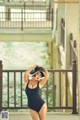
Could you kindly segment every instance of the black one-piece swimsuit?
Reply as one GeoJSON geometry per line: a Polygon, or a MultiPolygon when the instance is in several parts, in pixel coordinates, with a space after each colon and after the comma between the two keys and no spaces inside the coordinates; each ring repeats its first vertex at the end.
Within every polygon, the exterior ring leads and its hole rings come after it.
{"type": "Polygon", "coordinates": [[[32,89],[28,87],[29,82],[29,80],[25,90],[28,100],[28,106],[29,108],[34,110],[38,112],[39,112],[41,108],[45,102],[44,101],[41,97],[39,91],[39,81],[36,88],[32,89]]]}

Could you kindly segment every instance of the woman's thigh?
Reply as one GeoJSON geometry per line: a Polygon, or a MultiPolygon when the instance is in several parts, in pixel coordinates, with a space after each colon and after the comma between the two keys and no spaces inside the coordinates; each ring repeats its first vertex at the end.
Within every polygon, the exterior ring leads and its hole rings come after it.
{"type": "Polygon", "coordinates": [[[33,120],[40,120],[39,115],[39,113],[37,111],[30,109],[30,113],[33,120]]]}
{"type": "Polygon", "coordinates": [[[47,108],[46,102],[41,108],[39,112],[40,120],[46,120],[46,116],[47,108]]]}

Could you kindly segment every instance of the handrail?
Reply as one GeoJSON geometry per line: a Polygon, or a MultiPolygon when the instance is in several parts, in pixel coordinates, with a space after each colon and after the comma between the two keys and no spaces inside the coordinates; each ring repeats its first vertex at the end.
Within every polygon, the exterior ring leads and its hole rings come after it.
{"type": "Polygon", "coordinates": [[[70,35],[69,43],[70,49],[70,57],[69,61],[70,63],[70,67],[72,67],[72,64],[71,64],[73,60],[73,59],[77,59],[75,60],[78,61],[77,49],[77,45],[76,40],[73,39],[73,34],[71,32],[70,35]]]}
{"type": "MultiPolygon", "coordinates": [[[[50,77],[46,84],[43,88],[44,94],[43,96],[45,97],[47,105],[48,105],[48,109],[71,109],[73,114],[76,114],[77,112],[77,102],[76,98],[77,100],[76,94],[77,96],[76,92],[77,86],[76,87],[77,79],[77,67],[76,60],[74,60],[73,63],[73,68],[71,69],[48,69],[48,71],[50,75],[49,77],[50,77]],[[69,88],[68,83],[68,73],[71,73],[72,74],[72,78],[69,80],[72,81],[73,86],[72,88],[72,92],[73,96],[72,103],[73,104],[69,105],[68,96],[69,98],[68,93],[69,88]],[[65,99],[65,103],[63,106],[62,99],[63,101],[63,96],[65,99]],[[56,104],[56,103],[56,98],[58,101],[58,104],[56,104]],[[65,80],[65,85],[63,85],[63,83],[65,80]],[[56,82],[57,84],[54,83],[56,82]],[[63,95],[64,93],[64,96],[63,95]],[[58,99],[57,98],[58,96],[58,99]]],[[[26,96],[23,96],[23,92],[26,90],[23,90],[23,75],[25,71],[26,70],[4,70],[2,69],[3,67],[2,61],[0,61],[0,112],[3,109],[24,109],[28,108],[26,104],[23,103],[23,99],[22,98],[26,96]],[[4,80],[5,79],[6,87],[6,91],[5,91],[7,96],[6,99],[7,97],[6,107],[4,104],[3,106],[4,100],[3,98],[5,94],[4,93],[4,80]],[[17,105],[16,101],[18,94],[19,94],[20,94],[18,99],[21,99],[19,100],[20,102],[18,106],[17,105]],[[13,87],[13,97],[9,96],[11,95],[10,92],[10,85],[12,90],[13,87]],[[10,102],[10,98],[13,98],[12,101],[13,101],[13,105],[11,107],[10,102]],[[17,90],[16,92],[18,86],[19,86],[19,90],[17,95],[17,90]],[[3,90],[3,95],[2,93],[3,90]],[[12,82],[12,86],[11,84],[12,82]]],[[[42,90],[41,93],[42,94],[43,94],[42,90]]]]}
{"type": "Polygon", "coordinates": [[[15,6],[17,7],[10,8],[10,6],[6,6],[6,11],[2,11],[2,13],[0,10],[0,27],[1,31],[3,29],[19,29],[23,30],[30,29],[51,29],[49,30],[53,29],[53,8],[52,11],[47,12],[47,10],[43,10],[44,6],[38,6],[40,5],[36,6],[28,6],[25,4],[21,6],[15,6]],[[49,21],[47,17],[47,15],[49,17],[49,21]],[[33,10],[30,9],[35,9],[33,10]],[[14,12],[13,10],[14,8],[14,12]]]}
{"type": "Polygon", "coordinates": [[[63,46],[64,49],[65,47],[65,22],[63,17],[61,20],[61,25],[60,23],[61,27],[61,41],[60,41],[62,46],[63,46]]]}

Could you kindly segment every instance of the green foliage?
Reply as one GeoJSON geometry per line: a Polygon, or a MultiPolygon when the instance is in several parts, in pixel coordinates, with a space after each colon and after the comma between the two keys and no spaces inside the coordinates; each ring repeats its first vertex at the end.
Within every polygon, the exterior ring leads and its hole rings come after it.
{"type": "MultiPolygon", "coordinates": [[[[54,81],[53,78],[54,78],[52,73],[49,73],[49,79],[48,81],[42,89],[42,90],[41,94],[43,99],[47,102],[48,102],[48,106],[55,106],[56,99],[55,94],[56,94],[54,81]],[[47,87],[48,85],[48,89],[47,87]]],[[[48,53],[48,48],[47,44],[44,44],[40,45],[41,46],[42,46],[41,54],[40,51],[38,52],[39,58],[39,60],[40,58],[42,63],[40,64],[46,67],[46,68],[50,68],[50,59],[48,53]],[[46,47],[46,49],[44,48],[42,47],[46,47]]],[[[9,91],[9,98],[10,104],[8,105],[13,106],[14,106],[14,96],[15,98],[14,94],[14,90],[13,86],[14,86],[13,74],[11,72],[9,91]]],[[[19,75],[17,72],[16,85],[16,106],[19,106],[20,104],[21,97],[20,94],[21,90],[20,81],[19,75]]],[[[7,76],[5,73],[4,77],[3,90],[3,106],[7,106],[7,101],[8,103],[7,98],[7,88],[8,90],[7,85],[7,76]]],[[[23,82],[22,85],[22,96],[23,94],[22,99],[22,101],[24,106],[27,106],[27,98],[25,92],[25,87],[23,82]]],[[[53,46],[53,50],[55,50],[54,54],[53,52],[54,56],[54,67],[56,67],[57,55],[56,57],[57,53],[57,49],[53,46]]],[[[14,46],[16,45],[9,43],[11,44],[7,44],[6,47],[7,47],[11,48],[9,47],[14,46]]],[[[25,110],[8,110],[11,111],[16,111],[14,112],[19,111],[27,111],[25,110]]],[[[54,109],[50,110],[49,108],[48,111],[55,111],[54,109]]],[[[32,49],[36,50],[34,48],[30,48],[32,49]]],[[[35,43],[34,46],[36,46],[35,43]]],[[[12,47],[11,49],[13,50],[12,47]]],[[[41,49],[36,49],[39,50],[41,49]]],[[[15,53],[17,52],[16,50],[15,53]]],[[[27,64],[29,65],[28,62],[27,64]]],[[[39,43],[38,45],[39,47],[39,43]]],[[[29,47],[28,48],[29,50],[29,47]]],[[[7,51],[8,53],[8,50],[7,51]]],[[[21,56],[21,53],[20,54],[21,56]]],[[[15,57],[15,54],[14,55],[15,57]]]]}

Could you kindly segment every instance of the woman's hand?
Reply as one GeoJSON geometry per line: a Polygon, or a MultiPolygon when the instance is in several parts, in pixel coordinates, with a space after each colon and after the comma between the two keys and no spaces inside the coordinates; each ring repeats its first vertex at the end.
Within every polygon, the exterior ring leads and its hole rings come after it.
{"type": "Polygon", "coordinates": [[[42,71],[45,72],[47,69],[44,67],[42,67],[42,71]]]}
{"type": "Polygon", "coordinates": [[[29,77],[29,75],[35,68],[36,67],[39,65],[34,65],[34,66],[25,71],[24,77],[24,81],[26,85],[27,84],[29,77]]]}

